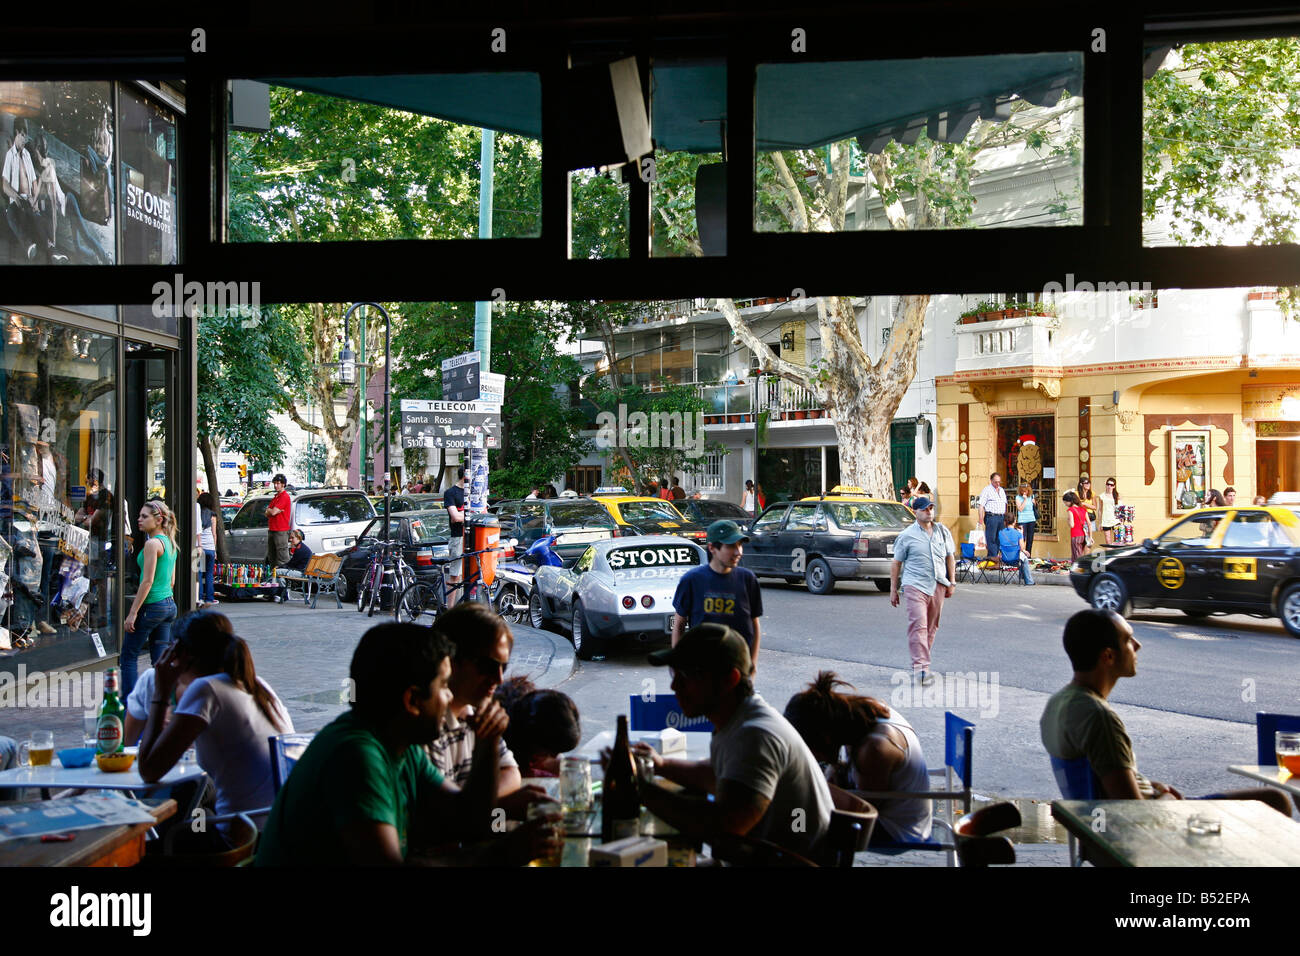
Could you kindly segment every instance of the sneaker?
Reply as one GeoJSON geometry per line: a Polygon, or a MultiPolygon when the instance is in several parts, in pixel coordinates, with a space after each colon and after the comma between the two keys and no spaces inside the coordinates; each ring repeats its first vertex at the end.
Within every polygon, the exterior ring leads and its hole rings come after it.
{"type": "Polygon", "coordinates": [[[932,686],[935,682],[935,678],[926,671],[920,671],[920,682],[921,686],[926,687],[932,686]]]}
{"type": "Polygon", "coordinates": [[[31,261],[35,259],[36,251],[36,244],[32,242],[29,246],[27,250],[26,258],[31,261]]]}

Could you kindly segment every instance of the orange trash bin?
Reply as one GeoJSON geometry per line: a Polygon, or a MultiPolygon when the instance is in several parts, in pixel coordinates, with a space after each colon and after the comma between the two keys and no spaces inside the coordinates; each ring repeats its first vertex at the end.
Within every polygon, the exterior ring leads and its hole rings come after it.
{"type": "MultiPolygon", "coordinates": [[[[472,545],[466,551],[480,551],[499,548],[500,522],[494,514],[474,514],[468,516],[468,530],[472,529],[472,545]]],[[[466,559],[469,565],[465,571],[467,580],[476,573],[480,573],[482,583],[490,587],[494,582],[499,552],[493,551],[492,553],[475,555],[466,559]]]]}

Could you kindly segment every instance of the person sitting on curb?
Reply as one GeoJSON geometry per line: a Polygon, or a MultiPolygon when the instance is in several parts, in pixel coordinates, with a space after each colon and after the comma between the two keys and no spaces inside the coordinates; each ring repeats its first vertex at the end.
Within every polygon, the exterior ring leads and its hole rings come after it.
{"type": "Polygon", "coordinates": [[[801,855],[819,859],[835,800],[812,752],[792,725],[753,691],[748,645],[733,628],[708,622],[689,631],[672,647],[648,655],[650,664],[671,667],[671,686],[686,717],[707,716],[714,726],[709,759],[697,762],[668,759],[642,743],[635,750],[651,759],[659,775],[684,786],[715,795],[713,803],[675,793],[649,782],[641,787],[642,801],[652,812],[686,834],[706,841],[719,832],[763,838],[801,855]]]}
{"type": "MultiPolygon", "coordinates": [[[[1119,679],[1137,676],[1137,653],[1141,646],[1129,624],[1118,613],[1089,608],[1074,614],[1065,625],[1063,643],[1075,672],[1072,681],[1049,699],[1039,724],[1042,743],[1049,754],[1064,761],[1086,756],[1098,786],[1097,799],[1184,799],[1183,794],[1172,786],[1146,778],[1138,772],[1132,745],[1123,722],[1107,700],[1119,679]]],[[[1258,799],[1289,816],[1292,804],[1284,792],[1270,788],[1252,788],[1212,794],[1199,799],[1258,799]]]]}

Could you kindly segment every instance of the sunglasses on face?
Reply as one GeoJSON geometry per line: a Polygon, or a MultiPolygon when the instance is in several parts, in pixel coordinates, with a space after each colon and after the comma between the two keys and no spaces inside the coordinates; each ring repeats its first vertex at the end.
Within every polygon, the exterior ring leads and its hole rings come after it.
{"type": "Polygon", "coordinates": [[[490,657],[484,656],[474,660],[474,666],[481,673],[487,675],[503,675],[509,664],[494,659],[490,657]]]}

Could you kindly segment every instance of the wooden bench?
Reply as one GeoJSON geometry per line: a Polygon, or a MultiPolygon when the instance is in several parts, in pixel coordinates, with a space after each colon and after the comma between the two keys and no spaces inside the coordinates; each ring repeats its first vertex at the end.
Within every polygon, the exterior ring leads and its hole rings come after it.
{"type": "Polygon", "coordinates": [[[335,596],[337,608],[342,609],[342,603],[337,592],[337,587],[342,564],[342,557],[337,554],[314,554],[309,560],[307,566],[303,572],[277,570],[277,577],[286,583],[304,582],[304,600],[312,609],[316,609],[317,599],[321,593],[331,593],[335,596]]]}

